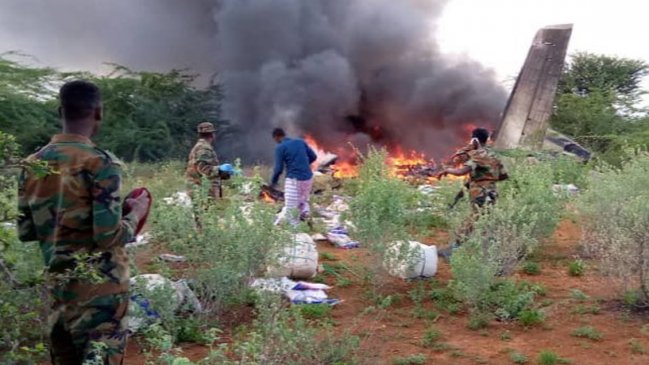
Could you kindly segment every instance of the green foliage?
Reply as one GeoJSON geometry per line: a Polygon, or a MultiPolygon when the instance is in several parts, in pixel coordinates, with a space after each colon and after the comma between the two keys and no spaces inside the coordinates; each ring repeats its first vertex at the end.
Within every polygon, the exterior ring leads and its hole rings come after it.
{"type": "Polygon", "coordinates": [[[520,324],[526,327],[531,327],[539,325],[544,321],[545,317],[543,313],[537,310],[531,309],[525,309],[518,314],[518,320],[520,324]]]}
{"type": "MultiPolygon", "coordinates": [[[[590,255],[600,258],[599,269],[608,275],[618,278],[628,286],[622,289],[637,291],[639,295],[636,307],[641,308],[649,306],[649,227],[649,159],[649,154],[640,153],[630,156],[630,160],[622,165],[621,168],[602,167],[590,182],[590,189],[580,196],[579,209],[583,219],[584,244],[590,255]]],[[[583,269],[574,271],[583,273],[583,269]]],[[[574,269],[581,269],[576,264],[574,269]]]]}
{"type": "Polygon", "coordinates": [[[400,179],[390,176],[386,168],[387,152],[383,150],[370,149],[367,156],[361,156],[362,164],[358,176],[359,189],[358,193],[353,199],[350,205],[350,214],[356,228],[355,235],[373,250],[382,254],[386,253],[388,244],[393,241],[406,239],[406,234],[404,230],[407,220],[409,208],[416,203],[417,196],[415,191],[410,186],[400,179]]]}
{"type": "Polygon", "coordinates": [[[321,320],[326,319],[331,317],[332,311],[332,306],[325,304],[310,304],[308,305],[301,305],[296,307],[300,313],[302,317],[306,319],[313,320],[321,320]]]}
{"type": "Polygon", "coordinates": [[[154,161],[173,158],[185,158],[195,138],[195,126],[201,121],[207,120],[217,123],[220,137],[227,138],[232,128],[220,120],[220,104],[222,93],[219,84],[213,84],[204,89],[199,89],[193,86],[196,76],[188,73],[176,70],[166,73],[136,72],[115,64],[113,72],[106,76],[98,76],[87,73],[62,73],[52,69],[26,66],[0,55],[0,129],[16,136],[25,154],[33,152],[37,147],[45,145],[51,136],[59,130],[56,95],[56,88],[65,81],[77,78],[84,78],[97,84],[103,93],[104,117],[101,130],[96,140],[98,144],[126,160],[154,161]]]}
{"type": "Polygon", "coordinates": [[[442,335],[440,331],[435,328],[429,328],[424,334],[421,341],[422,346],[426,348],[433,348],[436,343],[441,339],[442,335]]]}
{"type": "Polygon", "coordinates": [[[422,354],[414,354],[416,355],[412,355],[405,357],[398,357],[394,359],[393,360],[393,364],[396,365],[422,365],[426,363],[426,356],[422,354]]]}
{"type": "Polygon", "coordinates": [[[571,60],[564,69],[560,87],[561,93],[571,93],[588,96],[595,90],[604,90],[608,93],[618,98],[630,99],[630,101],[634,101],[641,95],[640,84],[643,78],[649,74],[649,65],[641,60],[614,57],[584,52],[580,52],[572,55],[571,60]]]}
{"type": "Polygon", "coordinates": [[[514,351],[510,353],[510,358],[513,363],[518,364],[524,364],[528,363],[528,357],[523,354],[519,352],[514,351]]]}
{"type": "Polygon", "coordinates": [[[258,311],[254,324],[245,341],[235,344],[234,346],[237,357],[243,361],[232,362],[228,361],[221,362],[225,365],[244,364],[251,365],[261,363],[272,365],[285,364],[289,365],[310,364],[355,364],[355,353],[359,343],[359,338],[346,334],[335,336],[331,328],[326,326],[321,328],[310,327],[299,311],[289,311],[280,304],[279,298],[269,297],[261,297],[257,305],[258,311]]]}
{"type": "MultiPolygon", "coordinates": [[[[548,162],[531,163],[519,160],[510,165],[512,179],[502,185],[500,197],[495,206],[486,209],[479,217],[470,236],[466,238],[461,247],[451,256],[451,267],[453,275],[452,284],[454,288],[473,310],[499,309],[504,312],[496,316],[507,318],[511,316],[511,309],[493,305],[490,298],[499,281],[498,277],[513,272],[519,263],[536,248],[540,239],[553,232],[559,220],[562,200],[551,192],[553,181],[552,164],[548,162]]],[[[499,290],[507,290],[511,285],[501,286],[499,290]]],[[[506,299],[512,297],[505,294],[506,299]]]]}
{"type": "Polygon", "coordinates": [[[522,269],[525,274],[530,275],[539,275],[541,272],[541,268],[538,262],[527,262],[523,265],[522,269]]]}
{"type": "Polygon", "coordinates": [[[589,326],[586,326],[575,329],[571,334],[572,336],[581,338],[585,338],[589,339],[593,341],[598,341],[602,339],[602,334],[593,327],[589,326]]]}
{"type": "Polygon", "coordinates": [[[584,262],[581,260],[576,260],[569,263],[568,272],[570,276],[577,277],[583,276],[586,270],[586,266],[584,262]]]}
{"type": "Polygon", "coordinates": [[[585,301],[589,299],[590,297],[582,291],[578,289],[572,289],[571,292],[571,298],[580,301],[585,301]]]}
{"type": "MultiPolygon", "coordinates": [[[[34,364],[41,360],[47,352],[44,343],[42,328],[47,326],[44,312],[42,263],[38,245],[19,242],[14,227],[3,223],[14,221],[18,216],[16,205],[16,186],[12,167],[17,166],[16,156],[20,148],[12,136],[0,131],[0,224],[0,273],[0,321],[4,330],[0,333],[0,364],[34,364]]],[[[0,85],[0,105],[2,102],[2,93],[7,85],[0,85]]],[[[0,63],[0,74],[6,71],[6,64],[0,63]]]]}
{"type": "Polygon", "coordinates": [[[599,153],[599,158],[606,162],[618,164],[622,161],[625,146],[647,149],[648,145],[646,137],[649,133],[649,119],[645,111],[639,113],[637,106],[641,96],[646,93],[640,87],[641,80],[649,74],[649,66],[645,61],[605,56],[588,53],[577,53],[564,68],[564,74],[561,80],[554,113],[551,121],[553,128],[574,138],[586,147],[599,153]]]}
{"type": "Polygon", "coordinates": [[[544,350],[539,353],[538,357],[537,362],[540,365],[552,365],[570,363],[569,361],[560,357],[560,356],[553,352],[548,350],[544,350]]]}
{"type": "Polygon", "coordinates": [[[635,354],[641,355],[646,354],[649,352],[646,348],[647,347],[643,346],[641,342],[636,339],[632,339],[630,340],[629,341],[629,345],[632,353],[635,354]]]}

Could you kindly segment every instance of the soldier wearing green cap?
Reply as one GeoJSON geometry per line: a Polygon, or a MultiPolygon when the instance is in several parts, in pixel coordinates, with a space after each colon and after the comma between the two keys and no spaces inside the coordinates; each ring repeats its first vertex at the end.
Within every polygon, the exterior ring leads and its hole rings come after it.
{"type": "MultiPolygon", "coordinates": [[[[188,195],[193,198],[197,196],[196,191],[202,186],[204,182],[208,184],[209,188],[209,198],[221,198],[221,190],[219,172],[219,162],[216,154],[212,146],[215,140],[216,129],[212,123],[208,122],[202,122],[197,127],[199,138],[197,142],[189,154],[186,172],[186,178],[188,186],[188,195]]],[[[201,226],[198,217],[198,209],[196,212],[196,222],[199,230],[201,226]]]]}

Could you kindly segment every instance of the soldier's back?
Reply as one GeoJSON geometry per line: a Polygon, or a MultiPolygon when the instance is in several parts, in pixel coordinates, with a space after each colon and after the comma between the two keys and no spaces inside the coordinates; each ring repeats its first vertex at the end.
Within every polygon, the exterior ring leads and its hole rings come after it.
{"type": "MultiPolygon", "coordinates": [[[[21,183],[21,194],[28,205],[32,215],[36,239],[41,243],[45,256],[45,260],[51,271],[62,271],[71,260],[70,253],[92,252],[94,228],[93,205],[103,200],[97,198],[101,193],[100,187],[95,184],[96,176],[109,165],[121,165],[121,162],[109,153],[96,147],[85,137],[73,135],[59,135],[54,137],[50,143],[26,159],[35,162],[45,162],[51,171],[42,176],[34,173],[28,168],[24,173],[21,183]]],[[[119,175],[110,177],[119,188],[119,175]]],[[[108,195],[105,200],[112,199],[108,195]]]]}

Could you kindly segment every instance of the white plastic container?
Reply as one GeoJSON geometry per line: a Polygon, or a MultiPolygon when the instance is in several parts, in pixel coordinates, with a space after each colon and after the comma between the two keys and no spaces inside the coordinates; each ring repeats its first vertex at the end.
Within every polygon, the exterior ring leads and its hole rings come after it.
{"type": "Polygon", "coordinates": [[[293,241],[284,248],[283,255],[279,258],[277,267],[270,267],[267,274],[271,277],[288,277],[301,280],[313,278],[317,274],[318,260],[318,253],[316,245],[313,239],[307,233],[299,233],[293,236],[293,241]]]}
{"type": "Polygon", "coordinates": [[[407,251],[409,253],[406,257],[400,258],[398,254],[401,250],[406,251],[402,246],[405,242],[395,242],[388,250],[388,254],[384,262],[384,266],[392,276],[399,277],[403,279],[426,278],[432,277],[436,274],[438,263],[438,255],[436,245],[428,246],[416,241],[409,241],[407,251]]]}

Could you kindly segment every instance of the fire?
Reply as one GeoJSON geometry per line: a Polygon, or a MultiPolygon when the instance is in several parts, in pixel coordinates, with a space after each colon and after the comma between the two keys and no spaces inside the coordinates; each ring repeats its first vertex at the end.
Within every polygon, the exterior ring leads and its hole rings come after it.
{"type": "Polygon", "coordinates": [[[260,192],[260,196],[261,200],[267,203],[275,203],[275,200],[271,197],[269,193],[265,191],[260,192]]]}
{"type": "MultiPolygon", "coordinates": [[[[400,148],[396,148],[390,152],[387,161],[388,171],[391,176],[399,177],[405,179],[417,179],[418,176],[423,179],[428,183],[433,183],[437,181],[436,177],[422,175],[418,175],[415,171],[431,167],[435,167],[435,162],[431,159],[426,159],[425,155],[416,151],[405,152],[400,148]]],[[[359,172],[359,166],[350,158],[336,161],[331,167],[334,178],[353,178],[358,176],[359,172]]],[[[318,156],[318,160],[313,164],[314,168],[320,165],[325,157],[330,154],[326,153],[324,148],[310,135],[306,135],[304,139],[307,144],[315,151],[318,156]]],[[[465,178],[463,175],[459,177],[448,175],[446,178],[454,180],[461,180],[465,178]]],[[[346,156],[352,155],[352,152],[348,152],[346,156]]]]}

